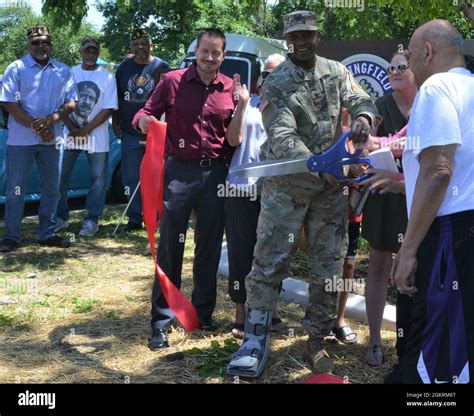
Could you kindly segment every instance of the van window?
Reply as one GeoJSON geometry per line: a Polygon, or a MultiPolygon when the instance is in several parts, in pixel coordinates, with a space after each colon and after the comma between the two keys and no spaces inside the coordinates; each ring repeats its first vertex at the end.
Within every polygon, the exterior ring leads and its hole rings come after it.
{"type": "Polygon", "coordinates": [[[221,66],[221,72],[228,76],[228,77],[232,78],[234,74],[238,73],[240,75],[241,83],[246,84],[248,90],[250,85],[251,80],[250,76],[251,72],[251,62],[244,58],[230,57],[226,57],[223,62],[221,66]]]}
{"type": "MultiPolygon", "coordinates": [[[[235,73],[240,74],[241,82],[246,85],[248,90],[250,87],[252,82],[251,75],[251,61],[246,58],[231,56],[226,56],[219,70],[225,75],[232,78],[235,73]]],[[[184,62],[184,67],[188,67],[195,61],[195,57],[188,57],[184,62]]]]}

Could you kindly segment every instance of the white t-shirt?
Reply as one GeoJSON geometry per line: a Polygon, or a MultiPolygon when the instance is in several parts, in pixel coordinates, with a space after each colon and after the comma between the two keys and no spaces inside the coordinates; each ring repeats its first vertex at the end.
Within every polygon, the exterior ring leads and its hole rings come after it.
{"type": "MultiPolygon", "coordinates": [[[[238,166],[242,164],[260,161],[259,155],[261,145],[266,141],[267,137],[263,126],[261,114],[259,107],[260,100],[260,96],[253,96],[247,106],[244,118],[244,125],[243,137],[241,145],[236,148],[230,164],[230,168],[238,166]]],[[[227,180],[231,186],[246,192],[252,192],[252,188],[258,180],[258,177],[245,177],[229,174],[227,180]]]]}
{"type": "Polygon", "coordinates": [[[453,175],[442,203],[436,215],[441,216],[474,209],[474,75],[465,68],[457,67],[446,72],[436,74],[427,79],[420,89],[415,99],[408,127],[407,138],[403,155],[403,166],[405,177],[408,215],[410,214],[415,187],[419,172],[419,162],[418,157],[422,150],[434,146],[440,146],[454,144],[458,145],[454,156],[453,175]]]}
{"type": "MultiPolygon", "coordinates": [[[[78,91],[78,100],[75,111],[68,116],[79,129],[91,121],[104,109],[117,109],[117,88],[114,75],[100,66],[96,69],[92,71],[87,71],[82,69],[80,64],[71,69],[78,91]]],[[[109,152],[109,144],[108,121],[107,121],[92,131],[89,137],[74,144],[66,138],[69,131],[66,126],[64,132],[66,149],[82,149],[91,152],[109,152]]]]}

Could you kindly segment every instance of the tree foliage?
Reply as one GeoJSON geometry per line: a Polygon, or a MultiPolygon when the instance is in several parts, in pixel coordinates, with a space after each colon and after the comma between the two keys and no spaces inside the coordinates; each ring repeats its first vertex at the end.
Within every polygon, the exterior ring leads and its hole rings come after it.
{"type": "Polygon", "coordinates": [[[104,28],[104,41],[114,61],[120,62],[129,50],[130,42],[130,32],[133,27],[147,26],[150,30],[155,48],[154,53],[173,64],[177,64],[180,58],[184,56],[187,47],[195,37],[198,30],[205,27],[218,27],[224,31],[245,34],[255,34],[253,29],[255,22],[254,16],[261,1],[217,0],[183,0],[179,1],[161,0],[121,0],[117,2],[113,0],[105,0],[98,4],[98,10],[102,12],[106,20],[104,28]]]}
{"type": "Polygon", "coordinates": [[[447,19],[467,38],[472,38],[472,25],[461,10],[461,5],[460,1],[434,0],[420,0],[416,1],[410,0],[365,0],[364,12],[360,12],[353,8],[343,8],[335,10],[325,27],[327,35],[333,39],[338,38],[347,40],[354,39],[384,39],[409,38],[417,27],[424,22],[434,19],[447,19]]]}
{"type": "MultiPolygon", "coordinates": [[[[129,35],[132,26],[146,26],[150,28],[156,48],[154,53],[175,65],[185,53],[185,49],[195,36],[197,30],[203,27],[216,26],[228,32],[278,38],[282,37],[282,15],[296,10],[310,10],[316,13],[323,38],[328,39],[358,40],[365,39],[408,39],[418,25],[433,18],[442,18],[451,21],[461,32],[465,38],[473,38],[473,28],[474,10],[471,0],[363,0],[361,9],[358,1],[320,0],[282,0],[270,3],[268,0],[99,0],[98,7],[106,19],[103,38],[113,60],[119,63],[128,51],[130,42],[129,35]],[[339,7],[353,4],[354,7],[339,7]]],[[[43,10],[52,20],[55,26],[68,25],[73,30],[79,30],[82,20],[87,13],[87,0],[43,0],[43,10]]]]}
{"type": "Polygon", "coordinates": [[[72,31],[79,31],[79,30],[84,19],[88,12],[87,0],[43,0],[42,13],[46,16],[48,16],[55,27],[70,26],[72,31]]]}
{"type": "Polygon", "coordinates": [[[80,62],[80,57],[78,52],[81,39],[86,36],[98,36],[91,25],[87,23],[82,24],[78,32],[70,26],[57,27],[50,18],[45,18],[35,15],[30,7],[11,7],[0,9],[0,49],[2,52],[0,55],[0,73],[3,73],[6,67],[12,62],[27,54],[27,43],[26,32],[29,27],[40,24],[44,24],[48,26],[51,32],[53,48],[52,53],[53,57],[69,65],[74,65],[80,62]]]}
{"type": "Polygon", "coordinates": [[[466,2],[455,0],[363,0],[363,8],[357,7],[358,2],[331,1],[325,2],[318,0],[290,0],[278,2],[272,10],[275,24],[271,31],[272,36],[281,37],[283,29],[282,16],[294,10],[310,10],[315,12],[323,38],[335,40],[399,39],[407,39],[420,24],[426,21],[434,19],[447,19],[467,38],[473,38],[472,26],[473,22],[469,19],[469,13],[465,13],[466,9],[466,2]],[[353,4],[355,7],[331,7],[336,4],[353,4]]]}

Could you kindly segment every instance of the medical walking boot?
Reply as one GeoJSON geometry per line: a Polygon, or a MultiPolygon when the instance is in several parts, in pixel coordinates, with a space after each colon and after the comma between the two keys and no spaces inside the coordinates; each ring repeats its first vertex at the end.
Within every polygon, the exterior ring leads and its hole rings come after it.
{"type": "Polygon", "coordinates": [[[248,309],[245,325],[245,332],[244,339],[241,346],[233,355],[227,369],[227,374],[240,376],[244,377],[255,378],[259,377],[263,371],[268,359],[269,351],[269,335],[271,327],[272,311],[263,311],[248,309]]]}

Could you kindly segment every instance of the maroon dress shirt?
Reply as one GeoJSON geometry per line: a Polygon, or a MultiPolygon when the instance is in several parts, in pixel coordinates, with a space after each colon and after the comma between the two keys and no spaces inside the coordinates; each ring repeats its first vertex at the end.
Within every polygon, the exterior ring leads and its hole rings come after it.
{"type": "Polygon", "coordinates": [[[167,131],[166,150],[166,155],[187,159],[197,160],[202,159],[231,158],[234,148],[229,145],[225,138],[227,128],[230,123],[235,106],[233,99],[233,80],[219,72],[209,86],[199,78],[195,62],[191,67],[169,72],[164,75],[144,107],[135,114],[131,125],[138,130],[138,122],[141,117],[147,115],[153,115],[158,119],[166,112],[167,131]]]}

